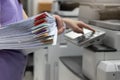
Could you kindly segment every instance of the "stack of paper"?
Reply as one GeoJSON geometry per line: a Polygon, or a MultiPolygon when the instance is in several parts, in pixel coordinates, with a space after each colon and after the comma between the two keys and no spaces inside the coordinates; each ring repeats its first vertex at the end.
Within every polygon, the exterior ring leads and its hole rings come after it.
{"type": "Polygon", "coordinates": [[[40,13],[42,14],[26,19],[28,20],[25,20],[15,23],[3,26],[0,29],[0,49],[26,49],[37,48],[50,45],[55,45],[57,40],[57,29],[55,19],[53,16],[45,12],[46,13],[40,13]]]}

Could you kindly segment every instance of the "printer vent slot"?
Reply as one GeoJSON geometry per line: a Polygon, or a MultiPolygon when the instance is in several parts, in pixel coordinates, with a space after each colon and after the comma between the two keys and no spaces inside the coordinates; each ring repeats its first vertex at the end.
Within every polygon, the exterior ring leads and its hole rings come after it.
{"type": "Polygon", "coordinates": [[[120,65],[118,65],[118,70],[120,70],[120,65]]]}

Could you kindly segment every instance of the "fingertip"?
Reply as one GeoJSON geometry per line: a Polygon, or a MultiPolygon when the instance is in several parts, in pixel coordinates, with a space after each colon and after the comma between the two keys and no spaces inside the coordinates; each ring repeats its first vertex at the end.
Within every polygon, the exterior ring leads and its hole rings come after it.
{"type": "Polygon", "coordinates": [[[92,31],[93,31],[94,34],[95,32],[95,30],[94,29],[89,29],[92,31]]]}
{"type": "Polygon", "coordinates": [[[81,28],[76,29],[80,32],[79,33],[85,34],[84,33],[82,28],[81,28]]]}
{"type": "Polygon", "coordinates": [[[94,32],[96,31],[89,25],[81,21],[80,22],[79,26],[84,26],[82,27],[90,30],[94,32]]]}

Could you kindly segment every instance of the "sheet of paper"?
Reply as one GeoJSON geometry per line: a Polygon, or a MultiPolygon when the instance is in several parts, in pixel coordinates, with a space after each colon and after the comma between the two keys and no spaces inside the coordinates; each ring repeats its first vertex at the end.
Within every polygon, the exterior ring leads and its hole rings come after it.
{"type": "Polygon", "coordinates": [[[88,36],[92,34],[92,31],[84,28],[83,29],[84,34],[80,33],[77,33],[73,31],[71,31],[65,34],[65,36],[69,37],[71,39],[75,39],[79,37],[84,36],[85,38],[90,37],[88,36]]]}

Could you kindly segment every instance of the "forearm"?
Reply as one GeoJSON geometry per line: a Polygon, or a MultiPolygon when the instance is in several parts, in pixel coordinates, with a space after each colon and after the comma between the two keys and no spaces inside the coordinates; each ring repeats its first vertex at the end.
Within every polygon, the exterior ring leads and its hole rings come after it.
{"type": "Polygon", "coordinates": [[[63,18],[63,22],[65,23],[66,27],[66,28],[70,28],[70,19],[68,18],[63,18]]]}
{"type": "Polygon", "coordinates": [[[25,19],[29,18],[28,17],[24,10],[23,11],[23,18],[25,19]]]}

